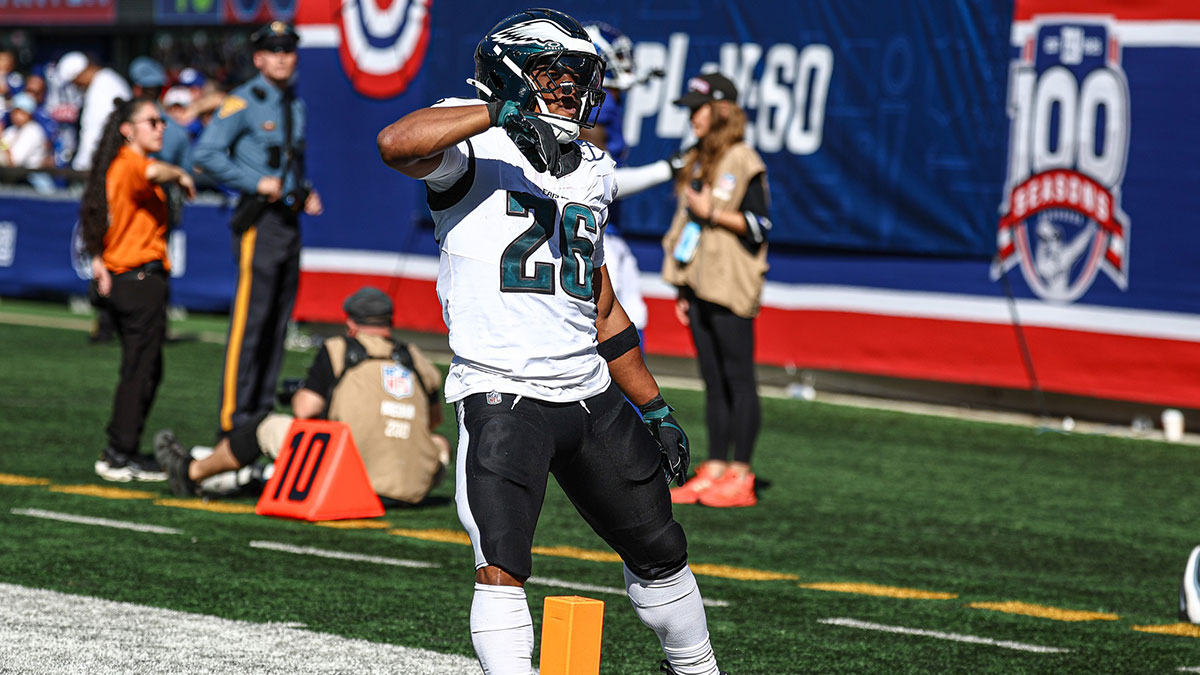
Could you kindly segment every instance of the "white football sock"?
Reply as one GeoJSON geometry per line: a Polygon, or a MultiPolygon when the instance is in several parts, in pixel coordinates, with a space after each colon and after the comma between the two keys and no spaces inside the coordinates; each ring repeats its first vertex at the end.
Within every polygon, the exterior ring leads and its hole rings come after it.
{"type": "Polygon", "coordinates": [[[531,661],[534,639],[533,626],[525,591],[522,587],[491,585],[476,583],[470,615],[470,626],[473,645],[485,675],[532,675],[531,661]]]}
{"type": "Polygon", "coordinates": [[[664,579],[650,581],[642,579],[625,567],[624,572],[627,591],[638,617],[657,634],[669,662],[678,675],[718,675],[719,671],[709,640],[704,607],[695,577],[686,565],[681,571],[664,579]]]}

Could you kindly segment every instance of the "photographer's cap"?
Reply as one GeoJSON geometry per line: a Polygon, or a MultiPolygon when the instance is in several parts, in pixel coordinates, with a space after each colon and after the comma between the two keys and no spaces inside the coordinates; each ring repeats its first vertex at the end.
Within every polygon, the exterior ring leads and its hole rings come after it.
{"type": "Polygon", "coordinates": [[[727,100],[737,103],[738,93],[735,84],[722,74],[714,72],[701,75],[689,79],[687,84],[688,90],[686,94],[673,103],[694,110],[709,102],[717,100],[727,100]]]}
{"type": "Polygon", "coordinates": [[[364,287],[347,298],[343,306],[344,311],[350,319],[361,325],[392,326],[393,306],[391,299],[382,291],[373,287],[364,287]]]}

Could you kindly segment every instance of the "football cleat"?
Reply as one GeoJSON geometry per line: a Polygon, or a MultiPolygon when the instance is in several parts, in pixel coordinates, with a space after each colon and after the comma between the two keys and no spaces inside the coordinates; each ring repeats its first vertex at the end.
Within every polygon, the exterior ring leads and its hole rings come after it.
{"type": "Polygon", "coordinates": [[[103,450],[100,457],[94,464],[94,471],[103,479],[115,482],[129,482],[133,480],[144,481],[159,481],[166,480],[167,476],[155,458],[136,454],[121,453],[110,447],[103,450]]]}
{"type": "Polygon", "coordinates": [[[508,17],[492,28],[479,44],[475,52],[475,76],[467,82],[477,89],[479,98],[485,101],[513,101],[522,112],[539,117],[551,126],[559,143],[569,143],[577,138],[581,127],[593,128],[605,95],[602,85],[606,66],[589,36],[575,19],[559,11],[546,9],[530,9],[508,17]],[[547,100],[567,101],[570,114],[556,114],[549,111],[547,100]]]}
{"type": "Polygon", "coordinates": [[[172,494],[178,497],[188,497],[195,496],[198,491],[196,482],[191,479],[188,473],[188,468],[192,460],[190,453],[179,442],[172,431],[163,429],[156,433],[154,440],[155,455],[159,462],[166,470],[168,483],[172,494]]]}
{"type": "Polygon", "coordinates": [[[1200,546],[1196,546],[1191,552],[1187,561],[1179,592],[1179,619],[1200,625],[1200,546]]]}

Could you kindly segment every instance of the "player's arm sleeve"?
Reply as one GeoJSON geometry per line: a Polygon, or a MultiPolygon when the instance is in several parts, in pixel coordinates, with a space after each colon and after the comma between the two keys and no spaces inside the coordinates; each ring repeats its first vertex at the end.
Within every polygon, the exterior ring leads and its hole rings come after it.
{"type": "Polygon", "coordinates": [[[665,159],[651,164],[639,167],[620,167],[614,170],[618,189],[617,199],[623,199],[670,180],[673,174],[670,164],[665,159]]]}
{"type": "Polygon", "coordinates": [[[215,181],[245,193],[255,193],[261,176],[236,164],[229,155],[229,150],[239,135],[245,131],[247,115],[244,109],[234,109],[237,103],[231,104],[230,100],[237,97],[227,97],[226,102],[201,135],[195,146],[193,157],[195,165],[215,181]]]}
{"type": "Polygon", "coordinates": [[[440,193],[446,193],[467,174],[470,167],[471,149],[469,144],[465,141],[443,151],[441,164],[429,174],[421,179],[425,182],[430,191],[440,193]]]}
{"type": "Polygon", "coordinates": [[[745,244],[755,248],[766,242],[771,228],[771,222],[769,218],[769,195],[764,171],[760,172],[751,179],[739,209],[746,222],[746,232],[742,237],[745,244]]]}

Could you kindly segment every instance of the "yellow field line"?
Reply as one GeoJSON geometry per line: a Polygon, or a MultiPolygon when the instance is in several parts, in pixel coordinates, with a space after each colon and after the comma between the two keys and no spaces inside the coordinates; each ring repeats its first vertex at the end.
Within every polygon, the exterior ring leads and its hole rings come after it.
{"type": "Polygon", "coordinates": [[[0,485],[11,486],[25,486],[48,485],[52,482],[48,479],[0,473],[0,485]]]}
{"type": "Polygon", "coordinates": [[[841,582],[818,582],[799,584],[799,587],[825,591],[838,592],[905,599],[953,599],[959,596],[953,593],[879,585],[867,583],[841,582]]]}
{"type": "Polygon", "coordinates": [[[347,519],[349,520],[326,521],[314,522],[313,524],[318,526],[336,529],[345,529],[349,530],[364,529],[386,529],[392,526],[387,521],[364,519],[347,519]]]}
{"type": "Polygon", "coordinates": [[[1132,630],[1143,632],[1196,638],[1200,638],[1200,625],[1188,623],[1176,623],[1178,624],[1132,626],[1132,630]]]}
{"type": "Polygon", "coordinates": [[[159,496],[157,493],[98,485],[52,485],[48,489],[52,492],[98,497],[108,499],[153,499],[159,496]]]}
{"type": "Polygon", "coordinates": [[[1015,601],[1006,602],[976,602],[967,604],[967,607],[1062,621],[1073,622],[1102,620],[1107,621],[1115,621],[1121,619],[1117,614],[1078,610],[1074,610],[1038,605],[1015,601]]]}
{"type": "Polygon", "coordinates": [[[215,501],[207,501],[200,499],[182,499],[164,498],[155,500],[154,505],[219,513],[234,514],[253,514],[256,506],[244,504],[215,501]]]}

